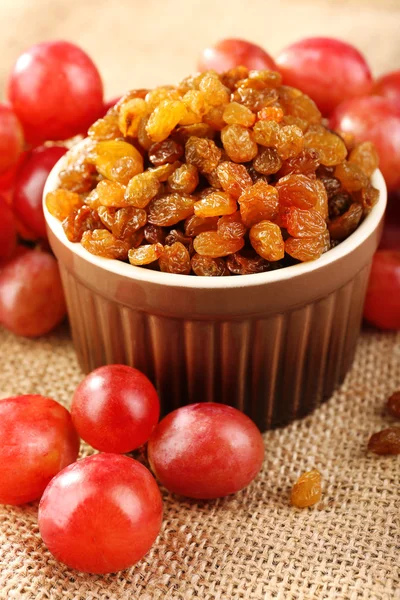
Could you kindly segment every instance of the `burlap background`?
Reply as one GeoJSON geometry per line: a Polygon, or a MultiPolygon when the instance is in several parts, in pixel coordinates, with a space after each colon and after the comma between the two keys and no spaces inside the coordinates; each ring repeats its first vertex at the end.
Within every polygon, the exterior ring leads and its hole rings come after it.
{"type": "MultiPolygon", "coordinates": [[[[75,573],[54,561],[41,542],[36,524],[37,504],[19,508],[0,507],[0,600],[192,600],[392,600],[400,597],[400,537],[399,460],[395,457],[381,458],[366,454],[366,443],[370,434],[391,422],[382,412],[386,396],[400,385],[400,335],[363,332],[354,367],[341,390],[313,415],[284,429],[266,433],[266,459],[262,473],[248,489],[231,498],[207,503],[180,501],[164,491],[165,517],[162,532],[153,549],[137,566],[121,574],[99,577],[75,573]],[[290,487],[301,471],[316,465],[324,476],[324,496],[315,509],[299,511],[288,506],[290,487]]],[[[148,0],[144,2],[129,0],[0,0],[0,86],[4,81],[10,65],[23,48],[39,40],[60,37],[81,43],[93,56],[104,74],[108,97],[129,88],[175,81],[191,71],[198,51],[213,40],[230,35],[248,37],[266,45],[274,53],[288,43],[305,35],[337,35],[355,41],[368,57],[376,73],[400,66],[398,39],[400,8],[398,0],[253,0],[246,2],[239,0],[148,0]]],[[[66,327],[40,341],[20,340],[0,330],[0,397],[29,392],[47,394],[68,406],[74,389],[81,377],[66,327]]]]}
{"type": "MultiPolygon", "coordinates": [[[[400,500],[399,495],[400,471],[398,457],[379,457],[366,453],[366,444],[370,434],[392,422],[382,411],[388,394],[400,386],[400,335],[364,332],[359,345],[355,365],[342,388],[313,415],[284,429],[265,433],[266,457],[262,473],[249,488],[233,497],[213,502],[180,501],[163,490],[165,515],[161,533],[152,550],[136,567],[122,573],[103,577],[86,575],[71,571],[54,560],[41,542],[36,522],[37,504],[19,508],[0,507],[0,600],[7,600],[190,600],[195,597],[204,600],[391,600],[400,597],[400,500]],[[323,473],[323,499],[314,509],[297,510],[288,505],[290,488],[299,473],[314,466],[323,473]]],[[[41,341],[22,340],[0,331],[0,396],[32,392],[49,395],[67,406],[81,376],[66,327],[41,341]]]]}

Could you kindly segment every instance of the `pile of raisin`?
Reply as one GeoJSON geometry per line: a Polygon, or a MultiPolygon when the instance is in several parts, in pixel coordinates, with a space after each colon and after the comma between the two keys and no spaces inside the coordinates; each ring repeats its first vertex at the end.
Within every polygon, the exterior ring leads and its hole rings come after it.
{"type": "Polygon", "coordinates": [[[379,163],[376,151],[369,141],[356,145],[350,136],[342,137],[326,128],[314,102],[297,89],[282,85],[281,76],[275,72],[237,67],[221,75],[211,71],[186,78],[179,85],[131,91],[90,128],[88,139],[76,149],[71,150],[65,168],[60,174],[60,187],[46,197],[49,212],[62,221],[67,238],[73,242],[79,242],[91,253],[170,273],[204,276],[222,276],[260,273],[303,261],[314,260],[349,236],[376,203],[379,194],[369,179],[379,163]]]}

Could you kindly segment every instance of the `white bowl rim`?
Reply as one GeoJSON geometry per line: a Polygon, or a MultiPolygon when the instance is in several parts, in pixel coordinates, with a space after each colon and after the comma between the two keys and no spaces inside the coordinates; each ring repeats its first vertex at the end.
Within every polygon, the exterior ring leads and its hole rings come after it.
{"type": "Polygon", "coordinates": [[[58,240],[74,254],[95,266],[123,277],[143,282],[161,285],[197,289],[218,289],[256,287],[270,283],[297,278],[304,274],[317,271],[349,255],[371,235],[380,222],[385,212],[387,197],[386,184],[380,171],[376,170],[372,177],[372,183],[380,192],[379,199],[377,203],[355,232],[337,246],[330,250],[314,261],[306,262],[263,273],[225,277],[202,277],[198,276],[173,274],[150,270],[114,259],[108,259],[91,254],[79,243],[69,242],[65,235],[61,222],[50,214],[46,206],[45,200],[47,193],[56,189],[59,183],[58,176],[66,157],[62,157],[56,164],[50,173],[45,186],[43,196],[43,208],[47,224],[58,240]]]}

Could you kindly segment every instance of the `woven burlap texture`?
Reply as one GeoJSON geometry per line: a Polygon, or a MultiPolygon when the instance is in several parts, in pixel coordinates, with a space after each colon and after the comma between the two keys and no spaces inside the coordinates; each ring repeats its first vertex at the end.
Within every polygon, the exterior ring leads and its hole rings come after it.
{"type": "MultiPolygon", "coordinates": [[[[369,435],[394,421],[384,413],[384,403],[389,393],[400,386],[400,335],[364,332],[359,343],[355,364],[341,389],[313,415],[282,429],[265,433],[266,457],[262,472],[249,488],[232,497],[212,502],[180,500],[163,490],[165,515],[162,530],[153,548],[139,564],[125,572],[106,576],[85,575],[71,570],[54,560],[41,541],[37,525],[37,503],[18,508],[0,507],[0,600],[188,600],[194,598],[205,600],[390,600],[400,597],[400,462],[398,457],[380,457],[365,453],[369,435]],[[290,487],[301,472],[315,466],[323,473],[323,499],[314,509],[299,510],[288,506],[290,487]]],[[[46,394],[68,406],[74,389],[82,377],[67,330],[62,330],[40,341],[22,340],[0,331],[0,396],[28,393],[46,394]]],[[[83,455],[90,451],[84,446],[83,455]]]]}

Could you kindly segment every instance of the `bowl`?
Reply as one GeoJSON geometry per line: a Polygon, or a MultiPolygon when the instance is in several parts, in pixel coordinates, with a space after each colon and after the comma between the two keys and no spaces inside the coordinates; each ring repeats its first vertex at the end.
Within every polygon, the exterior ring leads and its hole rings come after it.
{"type": "MultiPolygon", "coordinates": [[[[215,278],[163,273],[92,255],[79,244],[70,243],[65,236],[61,223],[44,208],[50,244],[59,262],[75,348],[82,368],[86,373],[104,364],[123,363],[136,367],[148,375],[158,389],[164,414],[187,403],[210,401],[229,404],[248,414],[262,430],[282,425],[309,413],[330,396],[336,387],[342,382],[352,363],[361,325],[363,305],[372,257],[378,245],[386,203],[386,188],[381,172],[375,171],[372,180],[381,198],[360,226],[350,237],[315,261],[260,274],[215,278]]],[[[58,174],[66,161],[63,157],[53,169],[47,181],[43,196],[58,187],[58,174]]]]}

